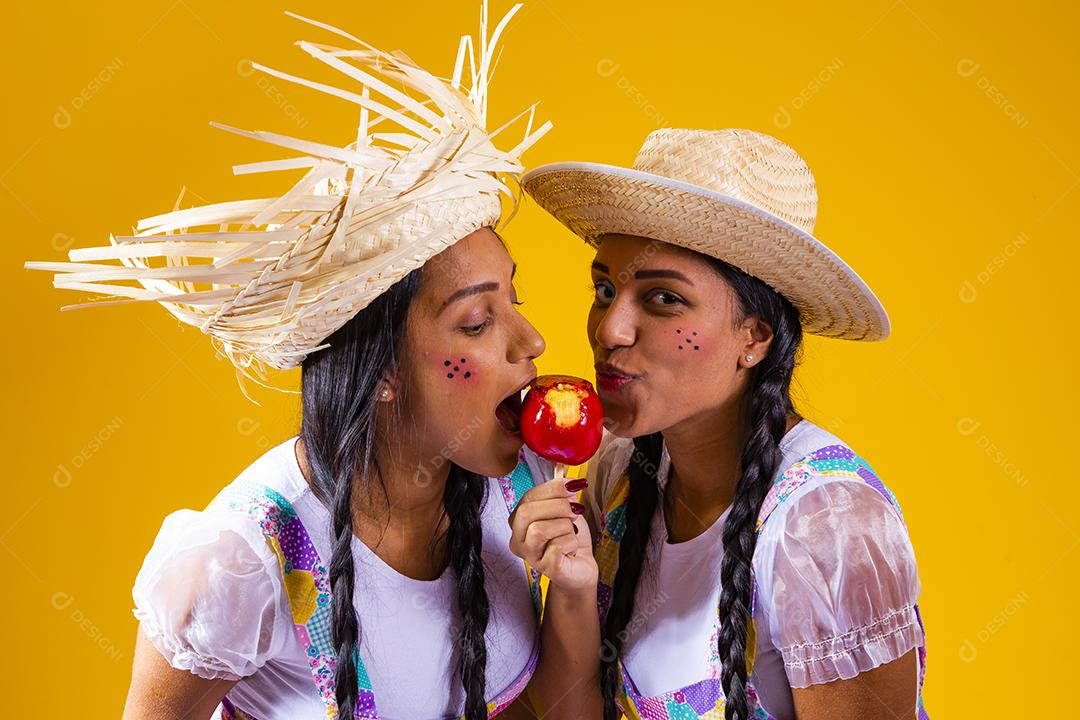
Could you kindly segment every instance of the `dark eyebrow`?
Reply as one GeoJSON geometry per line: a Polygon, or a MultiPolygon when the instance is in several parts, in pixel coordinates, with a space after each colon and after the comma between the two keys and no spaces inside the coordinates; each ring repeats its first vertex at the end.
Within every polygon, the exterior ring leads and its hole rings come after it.
{"type": "Polygon", "coordinates": [[[635,273],[635,279],[641,279],[662,278],[677,279],[693,286],[693,282],[686,276],[682,273],[676,270],[664,269],[657,269],[655,270],[640,270],[635,273]]]}
{"type": "Polygon", "coordinates": [[[497,282],[485,282],[458,290],[445,300],[440,308],[440,314],[449,305],[461,299],[486,292],[498,291],[501,285],[497,282]]]}
{"type": "MultiPolygon", "coordinates": [[[[634,274],[635,279],[645,279],[666,278],[682,280],[693,287],[693,282],[685,275],[677,270],[663,269],[656,269],[654,270],[642,270],[638,271],[634,274]]],[[[608,266],[594,260],[592,264],[592,269],[606,274],[611,274],[608,266]]]]}

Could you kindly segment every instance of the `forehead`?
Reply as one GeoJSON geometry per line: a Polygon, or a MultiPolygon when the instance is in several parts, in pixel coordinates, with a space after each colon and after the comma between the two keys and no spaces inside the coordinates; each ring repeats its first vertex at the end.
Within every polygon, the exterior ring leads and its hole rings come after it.
{"type": "Polygon", "coordinates": [[[423,280],[420,294],[429,301],[441,303],[455,291],[461,288],[488,281],[503,282],[510,274],[513,268],[513,262],[499,237],[489,228],[481,228],[460,240],[450,247],[429,259],[423,268],[423,280]]]}
{"type": "Polygon", "coordinates": [[[685,248],[658,240],[637,236],[617,234],[605,234],[600,239],[596,257],[596,261],[608,267],[613,274],[622,271],[662,267],[670,269],[677,269],[686,273],[706,273],[712,271],[705,256],[685,248]]]}

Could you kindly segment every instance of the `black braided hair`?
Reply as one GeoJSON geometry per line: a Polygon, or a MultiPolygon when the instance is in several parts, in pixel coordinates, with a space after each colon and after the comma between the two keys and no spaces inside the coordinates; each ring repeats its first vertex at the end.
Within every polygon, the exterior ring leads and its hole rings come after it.
{"type": "Polygon", "coordinates": [[[352,496],[354,480],[359,483],[383,482],[374,451],[376,439],[376,413],[383,374],[396,368],[405,333],[406,314],[419,285],[420,271],[412,271],[326,339],[329,346],[306,357],[302,365],[301,394],[301,434],[311,472],[310,484],[315,495],[331,512],[333,545],[328,571],[332,595],[332,639],[336,652],[335,689],[340,718],[352,717],[358,694],[358,672],[354,658],[358,656],[359,626],[353,600],[355,573],[352,550],[353,531],[352,496]]]}
{"type": "Polygon", "coordinates": [[[617,659],[628,635],[626,629],[633,613],[634,597],[644,558],[651,520],[657,505],[657,473],[662,451],[662,434],[655,433],[633,439],[634,449],[629,466],[629,491],[624,511],[626,524],[619,548],[618,567],[614,581],[612,600],[602,634],[601,669],[600,675],[604,720],[617,720],[620,714],[615,701],[616,690],[622,680],[619,674],[617,659]]]}
{"type": "MultiPolygon", "coordinates": [[[[352,552],[353,527],[352,500],[353,484],[378,482],[386,494],[374,449],[377,441],[376,416],[383,374],[399,367],[408,310],[419,286],[421,275],[419,268],[405,276],[326,339],[329,346],[306,357],[302,365],[301,396],[302,415],[300,432],[311,471],[311,490],[332,515],[333,548],[329,564],[329,579],[334,600],[332,604],[332,641],[336,650],[335,693],[341,719],[354,715],[358,692],[357,658],[361,632],[354,606],[355,571],[352,552]]],[[[458,574],[458,602],[463,621],[460,673],[466,694],[466,716],[471,720],[487,717],[484,698],[486,651],[484,639],[489,610],[480,555],[482,540],[480,516],[487,486],[483,478],[451,464],[444,496],[444,513],[450,518],[446,533],[451,568],[458,574]]],[[[400,413],[400,392],[394,410],[400,413]]]]}
{"type": "MultiPolygon", "coordinates": [[[[762,281],[717,258],[706,258],[732,289],[738,302],[733,324],[737,328],[748,316],[757,315],[773,329],[773,339],[767,355],[753,368],[745,409],[750,431],[740,457],[741,474],[736,486],[733,503],[725,521],[722,536],[724,555],[721,567],[719,657],[721,661],[726,720],[747,720],[749,716],[746,656],[752,587],[750,565],[756,543],[755,520],[780,463],[779,445],[785,433],[788,413],[795,410],[789,392],[794,370],[801,360],[802,334],[799,311],[785,298],[762,281]]],[[[620,547],[611,605],[603,632],[601,655],[601,685],[605,720],[617,720],[620,715],[614,698],[621,682],[616,661],[627,635],[653,514],[657,504],[657,474],[662,451],[662,435],[656,433],[634,439],[634,451],[629,468],[629,490],[626,506],[626,525],[620,547]]]]}
{"type": "Polygon", "coordinates": [[[485,572],[481,554],[483,536],[481,522],[481,513],[487,498],[488,484],[486,478],[452,464],[444,495],[446,511],[450,519],[447,531],[447,550],[451,565],[457,576],[457,600],[462,622],[459,638],[460,652],[459,674],[466,695],[464,717],[468,720],[480,720],[488,717],[485,693],[487,649],[485,638],[489,617],[489,603],[485,588],[485,572]]]}

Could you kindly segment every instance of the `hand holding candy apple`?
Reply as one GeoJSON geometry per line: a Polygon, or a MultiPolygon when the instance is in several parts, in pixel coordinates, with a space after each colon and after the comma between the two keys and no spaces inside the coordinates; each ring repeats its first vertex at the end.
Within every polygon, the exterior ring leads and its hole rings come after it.
{"type": "Polygon", "coordinates": [[[554,478],[532,488],[524,494],[509,519],[512,530],[510,549],[547,577],[555,586],[576,594],[595,592],[598,571],[593,553],[589,526],[583,517],[584,507],[576,501],[576,494],[587,486],[586,479],[565,481],[566,467],[584,463],[595,454],[602,438],[603,413],[599,398],[589,381],[571,376],[551,375],[537,378],[523,400],[520,421],[521,434],[526,444],[539,456],[554,463],[554,478]]]}

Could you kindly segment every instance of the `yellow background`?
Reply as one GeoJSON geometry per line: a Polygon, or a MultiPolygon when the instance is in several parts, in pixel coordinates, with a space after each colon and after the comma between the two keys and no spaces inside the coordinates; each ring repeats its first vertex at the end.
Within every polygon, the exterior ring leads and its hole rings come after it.
{"type": "MultiPolygon", "coordinates": [[[[799,150],[816,174],[820,203],[816,235],[853,265],[888,307],[895,331],[885,343],[864,344],[809,338],[798,396],[803,414],[839,434],[871,462],[902,502],[919,559],[929,646],[926,704],[933,717],[1034,717],[1068,710],[1053,696],[1073,679],[1078,491],[1073,466],[1075,234],[1080,158],[1075,133],[1078,10],[1066,3],[939,3],[905,0],[841,4],[530,0],[511,26],[493,88],[492,125],[536,99],[556,129],[527,156],[528,163],[583,160],[630,164],[644,136],[657,127],[746,127],[773,134],[799,150]]],[[[144,217],[170,210],[181,186],[189,188],[184,206],[279,193],[292,181],[275,175],[233,178],[230,164],[276,157],[273,148],[210,128],[210,120],[344,144],[356,125],[350,105],[249,72],[248,58],[305,76],[316,64],[290,43],[318,32],[282,14],[287,9],[337,25],[383,48],[403,47],[423,65],[449,74],[458,35],[475,31],[478,1],[368,3],[164,1],[160,2],[18,3],[8,8],[0,209],[4,217],[5,372],[13,400],[4,416],[9,489],[0,523],[0,558],[4,571],[3,715],[64,711],[86,718],[118,718],[127,688],[136,623],[130,613],[132,581],[164,515],[180,507],[200,508],[259,453],[296,431],[296,397],[260,392],[261,408],[242,399],[228,363],[215,359],[207,339],[152,305],[58,313],[82,294],[51,289],[49,274],[23,271],[23,260],[63,260],[68,248],[100,244],[144,217]]],[[[523,309],[549,341],[540,369],[592,376],[584,328],[588,251],[556,223],[528,204],[506,233],[519,263],[523,309]]]]}

